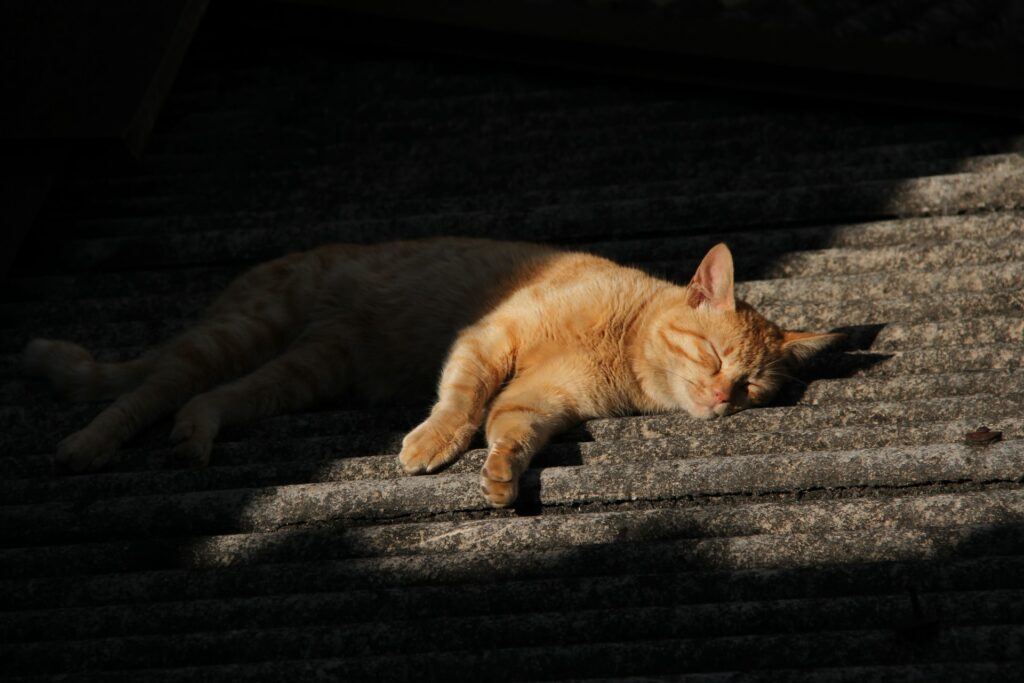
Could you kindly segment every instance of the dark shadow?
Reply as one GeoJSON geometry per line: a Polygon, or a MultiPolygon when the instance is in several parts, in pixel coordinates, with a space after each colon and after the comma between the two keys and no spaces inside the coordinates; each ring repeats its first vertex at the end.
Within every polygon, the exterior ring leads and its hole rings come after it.
{"type": "Polygon", "coordinates": [[[795,405],[799,403],[813,382],[817,380],[850,378],[892,358],[892,354],[870,352],[875,339],[886,324],[845,326],[832,329],[828,331],[845,335],[840,342],[804,362],[795,369],[794,376],[795,381],[788,382],[770,404],[774,405],[795,405]]]}
{"type": "Polygon", "coordinates": [[[520,479],[519,495],[513,506],[513,510],[517,516],[537,516],[543,514],[544,506],[541,497],[541,486],[540,469],[532,466],[520,479]]]}

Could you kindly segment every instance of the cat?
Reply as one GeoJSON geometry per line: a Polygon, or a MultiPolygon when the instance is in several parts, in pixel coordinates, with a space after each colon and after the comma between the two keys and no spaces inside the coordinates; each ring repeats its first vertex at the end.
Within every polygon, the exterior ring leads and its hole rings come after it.
{"type": "Polygon", "coordinates": [[[517,497],[519,478],[536,452],[557,432],[590,418],[682,409],[698,418],[715,418],[767,402],[783,382],[790,365],[825,347],[840,334],[783,331],[734,295],[733,256],[723,243],[710,249],[688,285],[680,286],[597,256],[533,244],[461,238],[438,238],[367,245],[334,244],[273,260],[243,273],[218,296],[197,325],[137,359],[121,363],[99,363],[82,347],[67,341],[33,339],[24,351],[25,366],[72,400],[116,399],[85,428],[65,438],[57,447],[57,462],[76,472],[96,470],[115,461],[119,446],[157,419],[177,410],[171,438],[178,456],[205,466],[218,431],[226,425],[301,409],[347,392],[371,401],[409,397],[436,385],[436,402],[427,419],[405,436],[397,461],[407,474],[434,472],[458,458],[483,422],[489,451],[479,479],[484,498],[495,507],[511,505],[517,497]]]}

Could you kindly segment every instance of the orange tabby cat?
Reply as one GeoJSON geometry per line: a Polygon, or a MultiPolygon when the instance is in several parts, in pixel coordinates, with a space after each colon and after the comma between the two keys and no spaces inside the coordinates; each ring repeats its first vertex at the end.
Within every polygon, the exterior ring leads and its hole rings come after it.
{"type": "Polygon", "coordinates": [[[399,459],[407,473],[433,472],[459,457],[484,419],[489,453],[481,473],[482,493],[491,504],[502,507],[515,501],[519,476],[552,434],[585,419],[641,411],[684,410],[699,418],[715,418],[768,400],[781,384],[785,365],[824,346],[838,335],[782,331],[734,296],[732,255],[723,243],[708,251],[689,286],[681,287],[592,255],[529,244],[453,238],[366,245],[332,245],[270,261],[240,276],[216,299],[198,325],[142,357],[125,363],[97,363],[84,348],[66,341],[32,340],[25,350],[26,366],[75,400],[117,399],[87,426],[58,444],[57,461],[78,472],[108,465],[121,445],[159,417],[177,409],[172,438],[180,455],[205,465],[218,432],[224,425],[299,409],[348,391],[370,400],[408,396],[434,384],[442,367],[436,402],[429,417],[405,437],[399,459]]]}

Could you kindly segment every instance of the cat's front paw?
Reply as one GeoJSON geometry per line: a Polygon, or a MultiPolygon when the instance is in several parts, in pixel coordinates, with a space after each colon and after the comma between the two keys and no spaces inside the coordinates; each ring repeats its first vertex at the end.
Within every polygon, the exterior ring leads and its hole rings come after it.
{"type": "Polygon", "coordinates": [[[494,507],[506,507],[514,503],[518,495],[518,475],[512,466],[511,458],[504,452],[497,450],[492,450],[481,470],[480,481],[481,492],[487,501],[494,507]]]}
{"type": "Polygon", "coordinates": [[[490,479],[487,475],[482,473],[480,479],[481,491],[484,497],[492,507],[500,508],[507,507],[513,504],[518,496],[518,481],[513,481],[503,482],[490,479]]]}
{"type": "Polygon", "coordinates": [[[414,429],[403,439],[402,448],[398,458],[400,464],[407,473],[413,474],[433,472],[455,460],[468,446],[476,430],[475,426],[454,416],[434,415],[414,429]]]}
{"type": "Polygon", "coordinates": [[[118,445],[87,428],[72,434],[64,439],[57,445],[56,456],[56,464],[74,472],[84,472],[98,470],[118,460],[118,445]]]}

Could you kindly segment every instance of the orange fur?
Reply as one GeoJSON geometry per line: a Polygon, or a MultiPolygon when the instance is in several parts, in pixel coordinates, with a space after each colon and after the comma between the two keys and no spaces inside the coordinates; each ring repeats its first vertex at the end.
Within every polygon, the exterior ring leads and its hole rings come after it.
{"type": "Polygon", "coordinates": [[[76,398],[112,393],[116,402],[84,429],[60,442],[57,459],[78,472],[108,465],[124,442],[162,415],[177,411],[172,437],[181,455],[205,464],[218,431],[228,424],[299,409],[343,392],[355,392],[370,400],[416,395],[436,383],[438,395],[430,416],[406,436],[398,459],[408,473],[432,472],[458,458],[483,422],[490,452],[480,477],[483,494],[495,506],[515,501],[519,477],[552,434],[584,419],[639,411],[684,410],[700,418],[718,417],[768,400],[781,383],[783,363],[818,350],[835,335],[784,332],[734,297],[732,256],[723,244],[709,251],[689,286],[681,287],[595,256],[536,245],[453,238],[366,245],[330,245],[263,264],[241,276],[212,303],[204,321],[141,359],[121,364],[97,364],[85,350],[67,342],[34,340],[26,350],[27,366],[76,398]]]}

